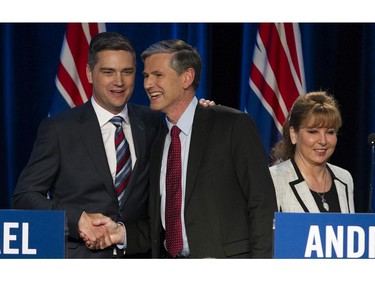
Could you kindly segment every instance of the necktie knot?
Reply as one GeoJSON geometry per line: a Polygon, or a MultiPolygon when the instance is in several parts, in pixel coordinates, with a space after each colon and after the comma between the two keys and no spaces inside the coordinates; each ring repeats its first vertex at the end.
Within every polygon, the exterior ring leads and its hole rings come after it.
{"type": "Polygon", "coordinates": [[[180,130],[178,126],[174,125],[171,130],[171,137],[174,138],[179,136],[181,130],[180,130]]]}
{"type": "Polygon", "coordinates": [[[115,124],[116,128],[121,127],[122,125],[123,118],[120,116],[114,116],[114,117],[110,119],[110,121],[114,126],[115,124]]]}

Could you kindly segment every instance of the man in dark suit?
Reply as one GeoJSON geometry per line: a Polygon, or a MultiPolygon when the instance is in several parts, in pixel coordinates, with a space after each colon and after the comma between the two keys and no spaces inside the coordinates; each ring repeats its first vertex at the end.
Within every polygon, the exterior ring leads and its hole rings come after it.
{"type": "Polygon", "coordinates": [[[111,234],[111,241],[122,242],[126,232],[127,251],[132,252],[151,243],[152,257],[191,258],[272,258],[272,235],[274,213],[276,209],[276,197],[268,166],[266,154],[254,122],[248,114],[237,110],[222,106],[216,106],[205,108],[199,106],[195,93],[199,83],[201,67],[201,60],[197,51],[181,40],[169,40],[155,43],[142,53],[144,64],[144,87],[150,99],[151,109],[166,113],[166,125],[155,140],[150,154],[150,194],[149,221],[125,225],[126,229],[118,227],[107,218],[96,220],[93,224],[106,226],[111,234]],[[172,143],[178,143],[177,148],[182,150],[173,154],[179,156],[180,161],[170,165],[169,152],[172,143]],[[170,181],[169,170],[173,168],[180,167],[180,171],[171,173],[177,176],[172,185],[170,181]],[[177,137],[171,137],[170,132],[177,129],[177,137]],[[176,187],[174,195],[169,195],[171,189],[176,187]]]}
{"type": "MultiPolygon", "coordinates": [[[[23,209],[65,210],[68,229],[67,250],[67,258],[106,258],[122,256],[121,246],[113,245],[109,248],[96,250],[88,248],[80,237],[80,233],[84,233],[95,241],[110,241],[102,227],[94,227],[91,223],[92,219],[100,217],[104,215],[119,223],[131,223],[146,218],[149,192],[149,157],[151,145],[160,128],[161,115],[143,106],[127,103],[133,93],[136,67],[134,49],[128,39],[118,33],[106,32],[95,36],[90,43],[87,71],[87,78],[94,88],[91,100],[58,116],[48,118],[41,123],[29,162],[20,175],[13,197],[13,208],[23,209]],[[132,166],[131,176],[125,189],[124,199],[119,203],[114,187],[114,181],[116,173],[116,154],[114,148],[114,136],[115,126],[109,121],[114,115],[123,117],[122,125],[130,150],[132,166]]],[[[136,256],[146,257],[149,255],[138,252],[136,256]]]]}

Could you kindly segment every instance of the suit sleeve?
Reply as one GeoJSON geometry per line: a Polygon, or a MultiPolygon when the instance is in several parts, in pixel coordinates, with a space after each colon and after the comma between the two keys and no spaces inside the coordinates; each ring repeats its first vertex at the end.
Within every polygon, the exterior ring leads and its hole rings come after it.
{"type": "Polygon", "coordinates": [[[21,173],[16,186],[13,196],[13,207],[17,209],[38,209],[51,210],[55,209],[53,201],[47,198],[48,192],[53,182],[58,169],[59,157],[57,140],[57,136],[53,129],[50,121],[46,119],[40,125],[38,132],[29,161],[21,173]]]}
{"type": "Polygon", "coordinates": [[[249,240],[251,244],[251,256],[257,258],[268,258],[272,257],[273,231],[273,225],[274,213],[277,209],[275,192],[273,182],[269,170],[267,158],[264,147],[255,124],[249,115],[245,114],[240,114],[235,123],[233,134],[233,157],[238,175],[240,185],[247,200],[248,208],[249,223],[250,227],[249,232],[250,235],[249,240]]]}

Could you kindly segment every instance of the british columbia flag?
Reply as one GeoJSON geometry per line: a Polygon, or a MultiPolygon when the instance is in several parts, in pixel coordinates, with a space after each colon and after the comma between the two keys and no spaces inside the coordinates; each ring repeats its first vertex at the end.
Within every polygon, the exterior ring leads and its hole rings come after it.
{"type": "Polygon", "coordinates": [[[258,29],[250,73],[249,82],[250,89],[248,98],[245,104],[244,110],[254,117],[268,153],[271,148],[280,137],[282,132],[282,127],[286,119],[289,110],[297,97],[305,93],[305,82],[301,40],[300,32],[298,23],[260,23],[258,29]],[[256,96],[259,106],[255,106],[251,103],[255,99],[251,99],[251,95],[256,96]]]}
{"type": "Polygon", "coordinates": [[[86,75],[86,69],[88,54],[88,48],[92,37],[99,33],[103,32],[106,28],[104,23],[67,23],[65,36],[63,41],[57,75],[55,81],[57,89],[58,90],[54,97],[50,112],[50,115],[56,114],[69,108],[77,106],[86,102],[91,97],[92,91],[91,83],[89,85],[86,75]]]}

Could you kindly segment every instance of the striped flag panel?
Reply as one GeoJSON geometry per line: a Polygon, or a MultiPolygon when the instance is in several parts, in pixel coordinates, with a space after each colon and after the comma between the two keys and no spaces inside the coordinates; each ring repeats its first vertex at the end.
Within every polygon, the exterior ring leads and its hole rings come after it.
{"type": "Polygon", "coordinates": [[[305,93],[305,81],[303,63],[302,50],[299,27],[297,23],[260,23],[259,26],[254,51],[249,83],[251,88],[260,100],[264,107],[272,117],[276,127],[281,134],[282,126],[293,103],[298,96],[305,93]]]}
{"type": "Polygon", "coordinates": [[[70,107],[74,107],[84,103],[91,97],[92,91],[91,84],[88,83],[86,75],[86,71],[88,48],[92,37],[101,32],[105,31],[105,23],[68,23],[67,26],[62,48],[58,70],[55,82],[59,92],[70,107]]]}

